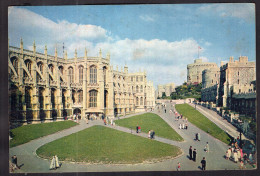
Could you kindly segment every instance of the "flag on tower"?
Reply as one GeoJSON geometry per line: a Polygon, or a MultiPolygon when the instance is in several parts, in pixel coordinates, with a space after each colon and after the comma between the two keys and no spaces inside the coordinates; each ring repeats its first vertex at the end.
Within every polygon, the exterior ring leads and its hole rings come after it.
{"type": "Polygon", "coordinates": [[[198,45],[198,49],[201,49],[200,45],[199,47],[198,45]]]}

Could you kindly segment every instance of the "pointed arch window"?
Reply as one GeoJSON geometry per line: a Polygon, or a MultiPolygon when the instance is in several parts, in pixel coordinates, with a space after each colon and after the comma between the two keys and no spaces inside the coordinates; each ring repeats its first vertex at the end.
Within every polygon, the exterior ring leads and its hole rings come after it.
{"type": "Polygon", "coordinates": [[[140,104],[139,103],[139,99],[140,98],[136,97],[136,105],[140,104]]]}
{"type": "Polygon", "coordinates": [[[143,97],[141,97],[140,100],[140,105],[143,105],[143,97]]]}
{"type": "Polygon", "coordinates": [[[74,83],[74,72],[72,67],[69,67],[69,83],[74,83]]]}
{"type": "Polygon", "coordinates": [[[79,83],[83,83],[83,66],[80,66],[79,69],[79,83]]]}
{"type": "Polygon", "coordinates": [[[89,93],[89,107],[97,107],[97,91],[95,90],[91,90],[89,93]]]}
{"type": "Polygon", "coordinates": [[[95,66],[91,66],[90,69],[90,83],[97,83],[97,68],[95,66]]]}
{"type": "Polygon", "coordinates": [[[143,86],[141,84],[140,88],[140,92],[143,92],[143,86]]]}
{"type": "Polygon", "coordinates": [[[139,91],[139,87],[137,85],[136,87],[136,93],[140,92],[139,91]]]}
{"type": "Polygon", "coordinates": [[[12,60],[12,64],[16,72],[17,74],[18,72],[18,60],[19,59],[15,58],[12,60]]]}

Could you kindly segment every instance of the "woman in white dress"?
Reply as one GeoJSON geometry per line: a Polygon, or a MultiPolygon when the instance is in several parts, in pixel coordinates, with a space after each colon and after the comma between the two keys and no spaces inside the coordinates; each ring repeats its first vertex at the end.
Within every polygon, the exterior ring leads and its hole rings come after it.
{"type": "Polygon", "coordinates": [[[238,161],[238,155],[236,151],[234,151],[234,162],[237,163],[238,161]]]}
{"type": "Polygon", "coordinates": [[[54,155],[51,161],[50,168],[50,170],[55,169],[56,169],[56,164],[55,157],[54,155]]]}
{"type": "Polygon", "coordinates": [[[57,169],[58,167],[59,169],[60,165],[57,155],[55,155],[55,165],[57,169]]]}

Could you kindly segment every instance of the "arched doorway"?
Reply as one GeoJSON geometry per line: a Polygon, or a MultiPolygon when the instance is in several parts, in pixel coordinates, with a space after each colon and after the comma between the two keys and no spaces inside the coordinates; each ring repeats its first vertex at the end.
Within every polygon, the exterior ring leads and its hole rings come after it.
{"type": "Polygon", "coordinates": [[[81,119],[81,110],[79,108],[75,108],[73,111],[73,116],[74,114],[77,115],[78,119],[81,119]]]}

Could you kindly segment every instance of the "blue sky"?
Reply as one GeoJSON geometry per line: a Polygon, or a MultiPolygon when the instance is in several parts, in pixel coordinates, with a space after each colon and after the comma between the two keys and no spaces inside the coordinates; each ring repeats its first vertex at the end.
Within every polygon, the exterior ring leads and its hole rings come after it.
{"type": "Polygon", "coordinates": [[[255,8],[253,4],[174,4],[172,5],[120,5],[64,6],[46,6],[10,7],[8,11],[8,26],[10,45],[19,46],[20,38],[23,37],[24,47],[28,49],[32,48],[33,41],[35,40],[38,52],[43,52],[45,44],[47,45],[49,54],[54,55],[54,46],[57,46],[59,56],[63,55],[62,50],[62,46],[64,42],[69,57],[73,57],[76,48],[78,52],[78,56],[84,56],[84,49],[87,48],[89,56],[97,56],[101,47],[104,56],[109,52],[111,56],[111,63],[115,68],[117,64],[120,67],[127,63],[130,72],[146,70],[148,79],[153,81],[155,86],[172,82],[179,85],[186,81],[186,66],[198,57],[198,45],[202,48],[200,51],[200,57],[205,61],[214,62],[219,65],[221,60],[227,60],[232,55],[236,60],[240,55],[247,56],[251,61],[255,61],[255,8]]]}

